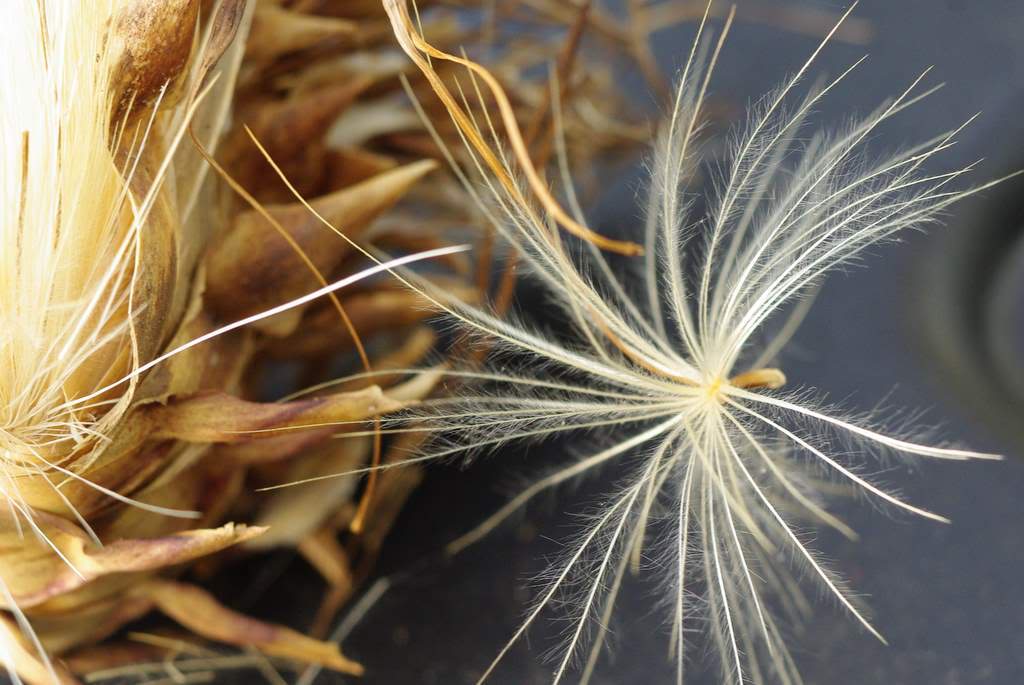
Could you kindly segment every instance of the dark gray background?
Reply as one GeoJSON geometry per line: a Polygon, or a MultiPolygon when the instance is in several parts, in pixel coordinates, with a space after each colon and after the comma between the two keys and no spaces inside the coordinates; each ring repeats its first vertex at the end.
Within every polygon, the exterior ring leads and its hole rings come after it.
{"type": "MultiPolygon", "coordinates": [[[[991,192],[954,210],[945,228],[907,237],[905,243],[876,249],[866,259],[867,267],[832,276],[782,364],[793,384],[815,386],[851,408],[869,409],[886,396],[888,406],[927,409],[926,420],[975,448],[1008,454],[1004,463],[924,463],[885,476],[915,503],[953,518],[952,526],[880,515],[863,502],[840,503],[840,512],[863,536],[857,545],[822,532],[818,546],[867,598],[891,647],[880,646],[831,604],[821,603],[816,620],[791,640],[808,683],[1009,684],[1024,682],[1024,531],[1021,526],[1024,448],[1016,439],[1022,418],[1010,368],[1020,357],[1021,276],[1010,269],[1001,280],[1009,284],[1001,294],[977,276],[1008,267],[986,263],[968,279],[958,271],[967,254],[1008,255],[1018,230],[1017,187],[991,192]],[[987,252],[977,246],[1003,240],[987,252]]],[[[820,122],[836,123],[903,89],[924,67],[935,65],[930,82],[946,81],[948,87],[885,126],[872,143],[880,150],[930,137],[980,111],[982,115],[941,163],[943,169],[986,157],[977,182],[1024,164],[1024,5],[1010,0],[864,0],[854,15],[870,21],[876,34],[869,46],[830,45],[811,71],[835,75],[866,51],[871,58],[820,106],[820,122]]],[[[513,632],[531,597],[525,583],[572,530],[564,511],[576,511],[588,495],[584,491],[547,500],[450,564],[433,563],[382,598],[345,643],[346,652],[367,665],[366,684],[471,682],[513,632]]],[[[559,447],[510,448],[466,470],[437,466],[405,511],[379,569],[384,574],[407,567],[491,512],[523,477],[559,454],[559,447]]],[[[797,69],[817,40],[745,22],[741,2],[738,21],[715,74],[714,91],[742,106],[797,69]]],[[[662,620],[642,584],[625,591],[615,623],[612,657],[605,660],[594,683],[667,683],[672,681],[662,620]]],[[[540,659],[558,625],[535,629],[531,642],[511,652],[494,683],[544,683],[549,670],[540,659]]],[[[688,25],[658,38],[658,55],[667,71],[679,65],[694,34],[688,25]]],[[[614,226],[636,221],[628,178],[613,201],[606,201],[597,225],[614,226]]],[[[717,683],[713,667],[701,677],[698,654],[691,683],[717,683]]],[[[818,2],[807,5],[841,11],[846,3],[818,2]]]]}

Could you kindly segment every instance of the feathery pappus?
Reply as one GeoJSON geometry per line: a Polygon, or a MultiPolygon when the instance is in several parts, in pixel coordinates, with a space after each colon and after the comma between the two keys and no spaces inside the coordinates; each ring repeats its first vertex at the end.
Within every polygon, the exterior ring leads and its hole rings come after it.
{"type": "Polygon", "coordinates": [[[555,653],[553,683],[577,671],[584,683],[593,675],[624,576],[644,556],[653,558],[664,588],[678,683],[682,683],[692,634],[701,631],[720,658],[724,682],[802,682],[785,642],[783,618],[798,619],[806,603],[801,585],[819,587],[870,634],[884,639],[844,581],[811,547],[804,526],[823,525],[854,538],[852,529],[827,508],[819,482],[834,479],[883,507],[935,521],[947,521],[877,484],[834,446],[837,440],[855,443],[862,453],[951,460],[999,459],[994,455],[922,442],[823,405],[811,390],[787,391],[783,372],[770,365],[800,323],[812,291],[830,271],[851,263],[867,247],[935,222],[948,206],[999,181],[965,189],[957,186],[970,167],[939,173],[926,172],[934,158],[951,146],[963,125],[880,159],[869,159],[864,142],[883,124],[930,94],[921,77],[866,116],[832,132],[809,132],[811,112],[862,60],[820,86],[802,87],[815,58],[833,35],[835,27],[795,74],[757,103],[731,138],[725,161],[697,203],[690,173],[703,165],[700,132],[709,82],[734,16],[730,13],[715,37],[706,12],[680,75],[673,105],[653,148],[642,245],[610,240],[589,231],[563,155],[560,162],[566,213],[532,164],[500,84],[482,65],[433,47],[418,31],[405,0],[384,0],[400,45],[428,78],[462,135],[471,161],[461,167],[449,157],[466,190],[573,326],[568,340],[482,307],[465,305],[425,286],[427,292],[463,329],[495,345],[489,368],[453,370],[450,374],[474,388],[414,410],[421,427],[455,437],[451,443],[404,462],[430,461],[568,433],[600,433],[606,442],[538,480],[451,548],[454,552],[476,541],[537,495],[613,463],[626,473],[587,518],[586,527],[545,575],[543,588],[521,626],[479,679],[488,681],[510,649],[545,611],[560,607],[569,620],[564,645],[555,653]],[[643,256],[640,283],[619,278],[600,250],[643,256]],[[444,61],[463,66],[473,84],[453,93],[433,68],[444,61]],[[493,119],[468,114],[467,94],[492,97],[499,114],[493,119]],[[581,259],[568,250],[560,230],[580,238],[588,252],[581,259]]]}

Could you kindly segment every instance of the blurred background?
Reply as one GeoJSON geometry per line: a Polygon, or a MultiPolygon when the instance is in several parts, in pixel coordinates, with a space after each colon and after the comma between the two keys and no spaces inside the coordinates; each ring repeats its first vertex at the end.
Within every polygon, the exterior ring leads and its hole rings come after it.
{"type": "MultiPolygon", "coordinates": [[[[855,411],[884,405],[923,411],[923,422],[975,449],[1007,454],[1004,463],[919,463],[880,474],[914,503],[952,518],[952,526],[881,515],[865,502],[839,501],[836,509],[862,536],[856,544],[822,530],[817,546],[865,598],[890,646],[881,646],[831,603],[823,601],[812,624],[794,629],[789,642],[809,684],[1008,684],[1024,682],[1024,534],[1021,527],[1024,504],[1024,183],[1010,182],[961,204],[948,215],[946,225],[870,251],[863,267],[832,275],[781,363],[792,384],[812,386],[855,411]]],[[[571,515],[601,489],[598,482],[538,502],[514,521],[449,563],[438,559],[439,548],[494,510],[547,460],[563,457],[567,442],[530,447],[512,446],[467,470],[437,465],[412,498],[387,542],[376,576],[392,583],[357,622],[350,620],[345,652],[366,666],[365,684],[472,683],[516,628],[531,599],[530,580],[573,532],[571,515]]],[[[815,124],[838,124],[904,89],[924,68],[934,66],[927,83],[946,82],[945,88],[891,121],[872,139],[871,148],[884,151],[933,136],[981,112],[956,145],[925,171],[946,170],[986,158],[971,178],[978,183],[1024,165],[1024,7],[1018,0],[862,0],[854,14],[860,37],[834,42],[822,52],[811,72],[834,76],[866,52],[870,59],[821,103],[815,124]]],[[[739,1],[736,24],[717,67],[712,94],[732,116],[798,68],[818,43],[818,37],[784,28],[786,17],[842,12],[847,2],[780,0],[778,4],[739,1]]],[[[612,626],[611,646],[593,682],[624,685],[674,683],[666,631],[649,587],[639,580],[625,590],[612,626]]],[[[266,583],[251,577],[251,592],[272,592],[278,616],[294,616],[296,608],[315,605],[320,581],[290,554],[265,565],[266,583]]],[[[492,682],[503,684],[546,683],[550,672],[541,658],[564,626],[541,623],[511,652],[492,682]]],[[[640,179],[638,163],[593,206],[593,225],[606,232],[624,233],[639,222],[634,197],[640,179]]],[[[694,35],[692,22],[655,34],[657,64],[668,75],[681,65],[694,35]]],[[[664,105],[638,77],[627,87],[653,122],[664,105]]],[[[697,654],[687,683],[718,683],[715,661],[697,654]]],[[[323,674],[316,683],[345,683],[342,677],[323,674]]]]}

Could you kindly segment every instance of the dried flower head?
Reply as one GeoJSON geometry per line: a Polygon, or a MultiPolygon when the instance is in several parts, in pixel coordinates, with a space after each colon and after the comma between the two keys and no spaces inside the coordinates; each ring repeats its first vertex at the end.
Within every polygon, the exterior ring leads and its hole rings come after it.
{"type": "MultiPolygon", "coordinates": [[[[0,553],[0,661],[13,682],[72,684],[77,663],[99,669],[122,657],[102,643],[128,623],[155,609],[198,637],[259,651],[252,664],[271,658],[360,673],[334,643],[237,614],[178,577],[193,561],[252,541],[273,523],[276,534],[257,544],[305,546],[332,582],[333,598],[323,607],[328,620],[356,582],[331,527],[356,487],[336,488],[315,508],[285,497],[254,503],[238,498],[247,477],[259,478],[261,468],[306,474],[365,462],[369,439],[334,448],[324,430],[288,431],[320,422],[368,420],[431,392],[431,378],[386,390],[367,383],[291,402],[256,402],[247,397],[244,382],[256,375],[254,323],[281,337],[295,333],[318,298],[330,300],[348,323],[336,292],[401,264],[432,257],[453,260],[462,249],[428,234],[400,247],[405,256],[368,268],[335,249],[306,254],[317,246],[303,207],[267,206],[242,191],[252,210],[229,213],[213,182],[231,175],[211,157],[231,121],[229,114],[255,4],[239,0],[101,0],[85,3],[56,0],[16,0],[0,3],[0,15],[11,56],[0,70],[0,553]],[[235,525],[232,517],[262,525],[235,525]]],[[[315,205],[333,217],[340,215],[353,236],[363,232],[436,164],[378,160],[342,185],[325,183],[315,205]]],[[[368,564],[408,486],[390,484],[362,511],[369,520],[358,563],[368,564]]],[[[420,334],[404,345],[381,346],[382,369],[392,354],[414,364],[433,344],[420,334]]],[[[292,130],[279,121],[269,132],[286,138],[292,130]]],[[[309,113],[292,101],[286,120],[309,113]]]]}
{"type": "Polygon", "coordinates": [[[927,95],[917,91],[923,75],[871,114],[832,133],[806,133],[807,115],[860,61],[837,78],[798,97],[798,86],[832,32],[791,79],[757,103],[732,140],[724,169],[698,204],[686,173],[700,165],[699,131],[709,79],[732,20],[731,13],[715,39],[705,16],[681,74],[674,105],[655,146],[643,239],[643,277],[641,285],[619,281],[593,243],[629,254],[628,244],[596,237],[587,229],[563,164],[563,184],[572,216],[561,210],[531,164],[497,82],[480,65],[433,48],[415,29],[404,0],[384,0],[400,44],[428,77],[473,152],[474,174],[456,168],[479,207],[523,258],[575,329],[572,339],[554,338],[523,323],[431,293],[467,329],[499,343],[493,370],[460,374],[480,381],[480,392],[446,400],[442,410],[418,415],[429,427],[456,433],[457,444],[411,459],[423,462],[515,441],[589,430],[613,436],[609,443],[534,483],[452,549],[470,544],[536,495],[615,461],[627,474],[590,517],[585,530],[546,576],[546,586],[520,628],[480,679],[487,680],[514,642],[561,597],[572,619],[553,674],[558,683],[578,665],[586,682],[594,669],[626,569],[646,552],[665,576],[678,681],[683,682],[686,646],[701,619],[722,663],[723,682],[801,682],[773,607],[794,608],[804,601],[791,569],[808,584],[820,587],[871,634],[883,639],[845,585],[810,546],[800,521],[823,524],[852,537],[854,532],[826,508],[816,484],[832,476],[881,505],[940,522],[946,519],[908,502],[865,477],[834,444],[837,439],[855,442],[864,452],[958,460],[999,458],[993,455],[924,444],[883,432],[867,418],[850,418],[820,405],[810,391],[786,392],[783,372],[769,365],[806,311],[802,300],[828,272],[851,262],[864,248],[934,221],[947,206],[985,187],[956,190],[955,184],[969,168],[929,175],[924,165],[951,145],[959,127],[876,162],[866,159],[863,142],[883,123],[927,95]],[[432,71],[442,62],[461,63],[497,102],[511,151],[507,154],[492,121],[473,118],[432,71]],[[564,247],[558,226],[586,240],[590,258],[581,263],[564,247]],[[589,639],[589,653],[579,665],[575,660],[589,639]]]}

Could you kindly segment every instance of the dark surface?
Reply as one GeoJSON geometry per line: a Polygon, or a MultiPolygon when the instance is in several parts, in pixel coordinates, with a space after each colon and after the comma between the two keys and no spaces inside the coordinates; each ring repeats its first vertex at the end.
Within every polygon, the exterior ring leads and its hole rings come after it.
{"type": "MultiPolygon", "coordinates": [[[[866,266],[832,276],[782,364],[793,384],[814,386],[853,409],[868,409],[885,397],[888,406],[926,409],[926,421],[975,448],[1007,453],[1004,463],[924,463],[887,472],[885,479],[917,504],[950,516],[953,526],[880,515],[864,502],[840,504],[840,512],[862,535],[857,545],[823,532],[817,545],[867,598],[890,647],[876,643],[829,602],[822,602],[813,623],[790,639],[808,683],[999,685],[1024,682],[1024,533],[1021,526],[1024,448],[1018,440],[1024,420],[1010,369],[1024,354],[1022,253],[998,266],[1000,278],[990,284],[994,258],[1010,255],[1024,215],[1014,207],[1020,187],[992,192],[953,211],[947,227],[871,251],[866,266]],[[953,272],[973,252],[981,253],[969,278],[953,272]]],[[[933,64],[932,82],[946,81],[948,87],[888,124],[872,144],[886,150],[950,128],[980,110],[983,114],[941,162],[943,169],[986,157],[990,159],[974,177],[978,182],[1024,161],[1024,5],[1008,0],[864,0],[855,15],[871,21],[876,33],[869,47],[834,44],[824,51],[812,72],[835,74],[867,51],[872,57],[820,106],[820,122],[837,123],[850,113],[864,113],[933,64]]],[[[571,518],[592,485],[548,499],[450,564],[434,563],[385,595],[345,642],[346,653],[367,665],[366,684],[471,683],[515,630],[531,596],[526,581],[572,530],[571,518]]],[[[402,515],[379,570],[384,575],[428,555],[498,506],[519,480],[560,455],[558,445],[508,449],[465,470],[437,466],[402,515]]],[[[817,40],[743,22],[743,5],[716,73],[714,93],[741,105],[775,86],[809,54],[817,40]]],[[[626,589],[613,627],[614,647],[594,683],[672,683],[665,630],[649,589],[641,584],[626,589]]],[[[560,626],[548,624],[534,630],[530,640],[510,653],[493,683],[544,683],[550,671],[540,657],[560,626]]],[[[599,226],[636,223],[629,180],[606,201],[599,226]]],[[[680,63],[692,37],[691,26],[660,36],[657,52],[667,70],[680,63]]],[[[717,683],[719,677],[696,656],[690,683],[717,683]]],[[[312,576],[298,573],[288,584],[314,583],[312,576]]],[[[841,9],[845,3],[821,2],[813,6],[841,9]]],[[[319,683],[343,682],[324,675],[319,683]]]]}

